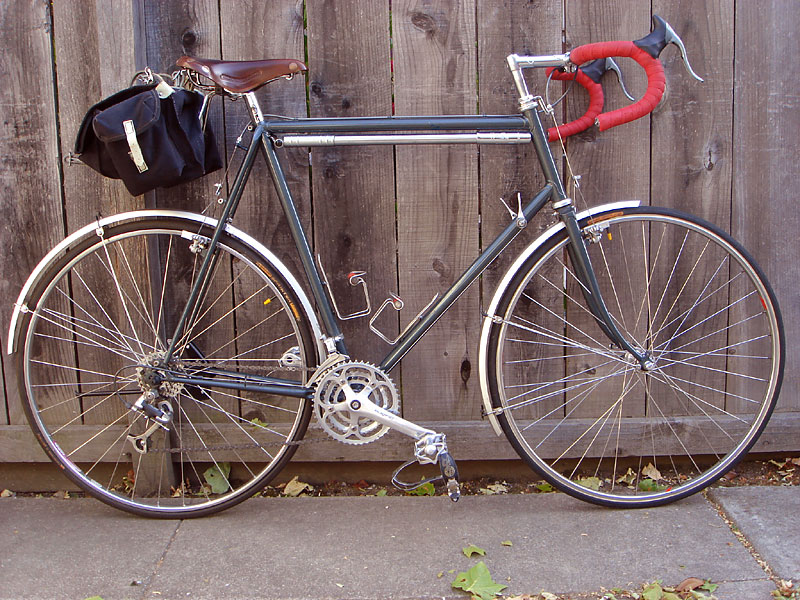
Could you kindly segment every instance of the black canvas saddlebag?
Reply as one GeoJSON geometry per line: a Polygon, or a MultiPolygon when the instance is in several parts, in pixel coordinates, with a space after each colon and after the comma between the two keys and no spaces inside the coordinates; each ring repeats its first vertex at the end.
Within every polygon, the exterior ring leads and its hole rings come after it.
{"type": "Polygon", "coordinates": [[[103,100],[89,109],[80,127],[75,146],[75,153],[82,162],[107,177],[121,179],[131,194],[139,195],[158,187],[167,187],[190,181],[220,168],[223,164],[213,135],[209,127],[205,132],[200,119],[203,96],[196,92],[172,88],[165,83],[133,86],[103,100]]]}

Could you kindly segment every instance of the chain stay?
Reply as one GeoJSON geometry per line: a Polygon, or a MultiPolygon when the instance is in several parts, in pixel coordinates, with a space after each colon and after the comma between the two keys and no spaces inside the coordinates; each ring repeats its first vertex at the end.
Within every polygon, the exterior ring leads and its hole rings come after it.
{"type": "Polygon", "coordinates": [[[221,445],[191,448],[176,448],[154,449],[148,449],[146,453],[170,453],[174,454],[183,453],[212,451],[231,450],[244,450],[258,448],[263,448],[287,446],[296,446],[326,442],[330,442],[330,438],[319,438],[317,439],[307,439],[295,441],[273,442],[245,444],[239,444],[221,445]]]}

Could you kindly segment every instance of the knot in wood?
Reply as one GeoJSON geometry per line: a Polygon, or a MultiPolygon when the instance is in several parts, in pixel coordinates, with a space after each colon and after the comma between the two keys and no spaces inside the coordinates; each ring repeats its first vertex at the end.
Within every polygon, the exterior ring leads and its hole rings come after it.
{"type": "Polygon", "coordinates": [[[189,29],[184,31],[181,37],[181,42],[184,48],[190,48],[197,44],[198,35],[193,30],[189,29]]]}
{"type": "Polygon", "coordinates": [[[437,23],[431,15],[421,12],[414,12],[411,16],[411,22],[414,27],[430,35],[435,34],[438,29],[437,23]]]}

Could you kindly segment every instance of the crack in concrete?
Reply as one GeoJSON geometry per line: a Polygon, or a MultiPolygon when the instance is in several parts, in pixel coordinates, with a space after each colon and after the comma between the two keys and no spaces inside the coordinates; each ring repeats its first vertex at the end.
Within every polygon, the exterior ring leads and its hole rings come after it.
{"type": "Polygon", "coordinates": [[[735,522],[725,511],[720,504],[710,497],[707,489],[702,491],[702,495],[709,504],[718,514],[741,544],[750,554],[772,583],[780,590],[781,584],[781,579],[777,576],[772,568],[754,547],[750,541],[739,529],[735,522]]]}
{"type": "Polygon", "coordinates": [[[177,524],[173,532],[165,546],[161,554],[156,562],[151,574],[142,582],[139,596],[143,598],[150,595],[152,585],[160,569],[163,564],[168,553],[184,521],[180,520],[177,524]]]}

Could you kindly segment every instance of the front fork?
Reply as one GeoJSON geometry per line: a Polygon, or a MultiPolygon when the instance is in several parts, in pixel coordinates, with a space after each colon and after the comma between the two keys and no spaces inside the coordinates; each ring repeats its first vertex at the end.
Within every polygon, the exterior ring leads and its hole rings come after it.
{"type": "Polygon", "coordinates": [[[646,371],[651,370],[653,363],[649,354],[641,349],[634,347],[620,331],[610,314],[600,292],[597,278],[589,257],[585,240],[581,232],[572,203],[563,202],[555,209],[565,226],[570,242],[567,247],[568,254],[583,295],[591,312],[600,328],[612,343],[627,352],[638,361],[642,369],[646,371]]]}
{"type": "Polygon", "coordinates": [[[521,72],[512,68],[520,95],[520,110],[528,123],[536,153],[546,179],[553,187],[553,207],[566,227],[569,238],[568,253],[583,294],[589,308],[600,328],[613,344],[627,352],[638,361],[643,370],[650,370],[654,364],[646,352],[633,346],[619,330],[609,312],[600,292],[598,282],[587,251],[585,243],[578,224],[574,207],[571,200],[567,197],[560,174],[551,153],[547,136],[539,116],[539,110],[548,111],[541,97],[534,97],[529,94],[521,72]]]}

